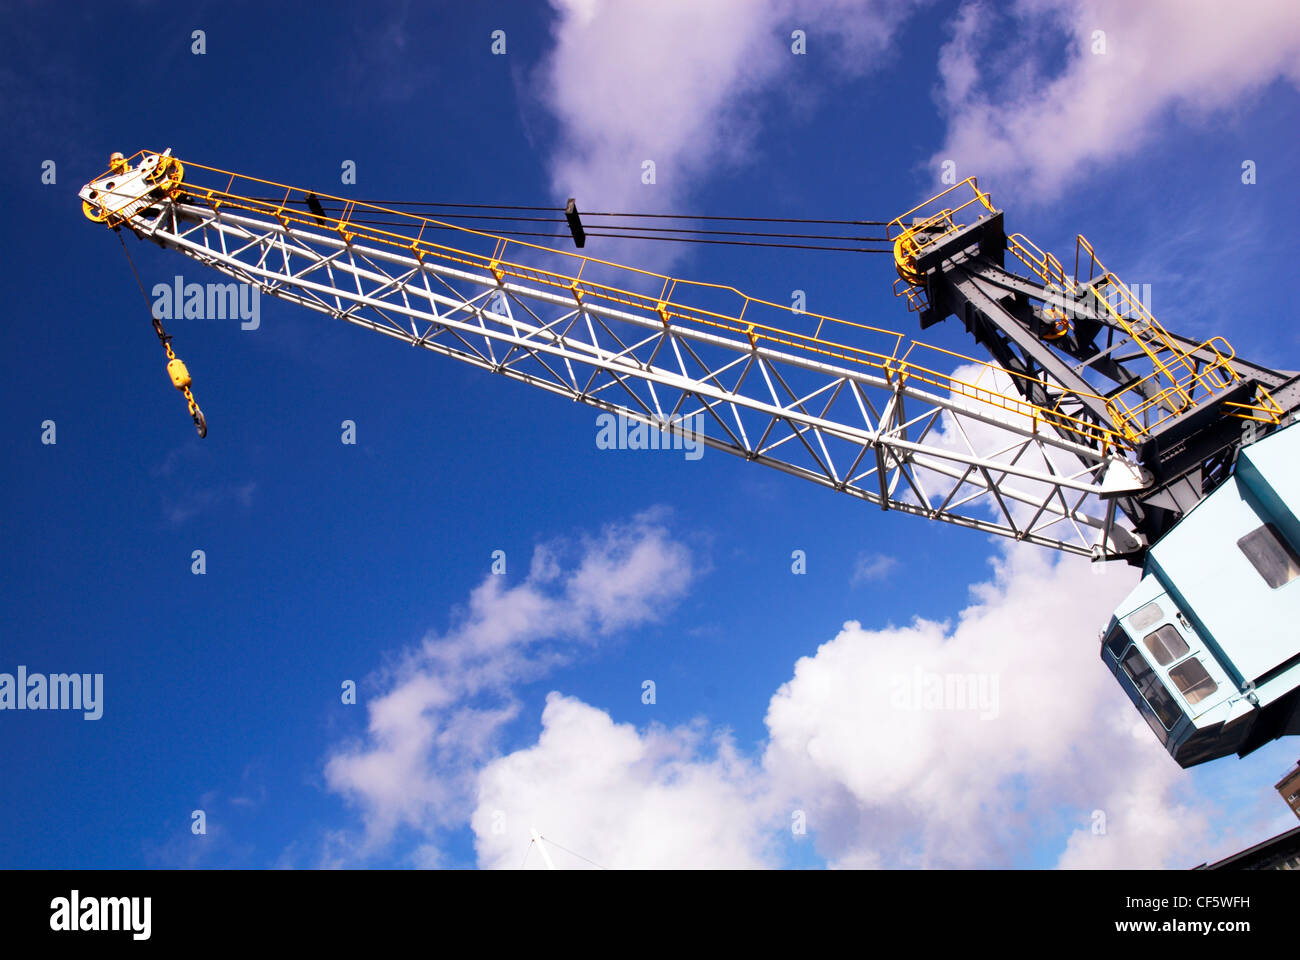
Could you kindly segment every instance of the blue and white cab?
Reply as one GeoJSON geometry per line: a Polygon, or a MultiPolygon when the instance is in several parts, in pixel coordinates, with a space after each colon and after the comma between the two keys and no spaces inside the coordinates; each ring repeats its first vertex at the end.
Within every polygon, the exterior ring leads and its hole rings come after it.
{"type": "Polygon", "coordinates": [[[1300,425],[1292,425],[1240,450],[1233,475],[1199,503],[1147,552],[1142,580],[1117,609],[1102,637],[1101,657],[1173,758],[1184,768],[1233,753],[1243,756],[1279,736],[1300,733],[1300,425]]]}

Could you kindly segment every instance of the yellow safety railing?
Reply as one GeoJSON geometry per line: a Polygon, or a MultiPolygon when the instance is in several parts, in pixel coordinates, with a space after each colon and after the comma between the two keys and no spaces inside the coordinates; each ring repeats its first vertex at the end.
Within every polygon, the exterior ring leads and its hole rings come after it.
{"type": "Polygon", "coordinates": [[[1008,249],[1023,262],[1050,287],[1059,288],[1062,292],[1074,295],[1074,282],[1066,277],[1062,264],[1053,254],[1045,252],[1022,234],[1013,234],[1008,237],[1008,249]]]}
{"type": "Polygon", "coordinates": [[[898,277],[894,282],[893,289],[895,297],[905,296],[907,300],[907,307],[909,312],[920,313],[929,308],[929,300],[924,287],[910,283],[902,277],[898,277]]]}
{"type": "MultiPolygon", "coordinates": [[[[421,261],[430,259],[491,274],[501,285],[511,279],[565,293],[579,303],[597,302],[657,315],[664,325],[677,323],[703,330],[744,336],[753,347],[768,345],[797,351],[814,359],[833,360],[866,368],[895,385],[922,384],[1022,418],[1025,425],[1036,432],[1040,424],[1052,425],[1103,453],[1131,448],[1131,435],[1064,412],[1080,395],[1110,404],[1103,396],[1073,392],[1060,395],[1051,406],[1042,406],[942,372],[931,365],[951,361],[980,368],[975,380],[990,371],[1014,379],[1023,376],[990,363],[916,341],[898,332],[796,309],[749,296],[730,286],[683,280],[571,252],[517,240],[342,197],[314,192],[314,199],[340,205],[339,214],[316,214],[305,208],[307,190],[185,161],[187,179],[170,190],[175,200],[194,201],[216,210],[238,210],[274,220],[282,225],[335,233],[348,243],[359,238],[397,248],[421,261]],[[492,243],[490,255],[434,242],[423,235],[432,228],[492,243]],[[709,309],[681,301],[693,292],[733,297],[734,310],[709,309]],[[518,257],[529,254],[559,257],[577,269],[559,271],[521,262],[518,257]],[[605,268],[629,279],[624,286],[582,276],[605,268]],[[254,184],[275,190],[275,199],[258,198],[235,188],[254,184]],[[225,179],[222,186],[199,185],[189,177],[198,170],[225,179]],[[848,339],[880,339],[880,350],[844,342],[848,339]],[[649,287],[650,293],[627,289],[635,282],[649,287]],[[377,216],[385,218],[381,224],[366,221],[377,216]]],[[[977,191],[972,200],[927,218],[931,224],[953,224],[954,214],[976,203],[991,211],[988,196],[977,191]]]]}
{"type": "MultiPolygon", "coordinates": [[[[929,199],[891,221],[886,228],[886,238],[894,242],[895,265],[901,278],[912,287],[922,286],[922,278],[916,269],[916,260],[930,247],[943,240],[947,236],[996,211],[991,202],[990,195],[979,190],[976,177],[970,177],[929,199]]],[[[909,302],[914,296],[908,291],[909,302]]],[[[896,287],[896,295],[902,295],[896,287]]]]}
{"type": "MultiPolygon", "coordinates": [[[[1152,364],[1152,373],[1130,389],[1145,385],[1157,388],[1152,397],[1131,407],[1118,397],[1117,402],[1128,416],[1150,430],[1196,405],[1238,385],[1242,379],[1230,363],[1235,353],[1225,338],[1216,335],[1190,351],[1185,350],[1158,321],[1141,299],[1097,258],[1094,248],[1084,236],[1078,234],[1076,244],[1074,288],[1079,295],[1091,291],[1095,299],[1144,352],[1152,364]],[[1148,419],[1152,411],[1163,406],[1169,408],[1165,415],[1153,421],[1148,419]],[[1087,276],[1084,280],[1085,256],[1087,276]]],[[[1280,422],[1281,408],[1264,387],[1259,386],[1254,404],[1231,404],[1230,415],[1276,423],[1280,422]]]]}
{"type": "MultiPolygon", "coordinates": [[[[1052,290],[1059,290],[1066,300],[1077,302],[1090,297],[1124,330],[1151,362],[1152,372],[1126,388],[1122,394],[1112,398],[1115,408],[1119,410],[1126,434],[1135,439],[1158,428],[1161,424],[1241,383],[1241,378],[1230,362],[1236,354],[1225,338],[1216,335],[1188,352],[1156,319],[1142,299],[1101,263],[1088,239],[1077,234],[1074,276],[1067,276],[1060,261],[1018,233],[1008,237],[1008,249],[1052,290]],[[1143,398],[1131,403],[1124,398],[1134,396],[1143,398]],[[1163,414],[1155,418],[1154,413],[1163,408],[1163,414]]],[[[1284,412],[1264,387],[1259,386],[1252,404],[1225,402],[1227,415],[1276,424],[1284,412]]],[[[1047,308],[1060,323],[1068,328],[1068,303],[1047,308]]]]}

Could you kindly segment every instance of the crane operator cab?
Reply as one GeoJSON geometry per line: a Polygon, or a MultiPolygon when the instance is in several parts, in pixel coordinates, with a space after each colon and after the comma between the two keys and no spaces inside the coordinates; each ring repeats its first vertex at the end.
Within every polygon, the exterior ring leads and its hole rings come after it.
{"type": "Polygon", "coordinates": [[[1233,753],[1243,756],[1277,737],[1300,733],[1300,426],[1292,425],[1240,450],[1234,474],[1192,509],[1148,551],[1142,579],[1115,612],[1102,636],[1101,658],[1167,750],[1183,768],[1233,753]]]}

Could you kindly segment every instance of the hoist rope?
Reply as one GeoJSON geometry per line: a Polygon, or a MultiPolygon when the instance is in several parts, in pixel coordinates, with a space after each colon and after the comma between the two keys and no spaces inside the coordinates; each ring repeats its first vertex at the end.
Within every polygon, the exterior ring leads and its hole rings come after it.
{"type": "MultiPolygon", "coordinates": [[[[584,224],[586,236],[616,239],[638,239],[734,246],[864,253],[893,253],[892,245],[885,236],[863,236],[856,233],[812,233],[708,228],[688,225],[650,226],[589,221],[584,224]],[[793,240],[880,244],[876,247],[850,246],[822,243],[770,242],[793,240]]],[[[565,217],[524,216],[500,213],[447,213],[428,211],[444,220],[473,221],[476,229],[502,236],[560,239],[567,235],[565,217]],[[525,224],[555,223],[558,227],[554,232],[499,229],[486,221],[525,224]]],[[[847,227],[882,226],[886,221],[866,220],[695,215],[630,212],[582,211],[583,218],[638,218],[665,221],[701,221],[780,224],[814,224],[847,227]]],[[[470,209],[487,211],[518,210],[533,212],[564,213],[563,207],[386,200],[356,200],[357,204],[389,207],[470,209]]],[[[349,222],[371,226],[403,226],[403,221],[379,218],[371,217],[363,219],[350,217],[349,222]]],[[[253,201],[274,202],[273,198],[249,197],[253,201]]],[[[428,223],[429,229],[456,229],[428,223]]],[[[292,204],[305,206],[307,201],[289,200],[292,204]]],[[[404,210],[394,209],[394,213],[405,214],[404,210]]]]}
{"type": "Polygon", "coordinates": [[[200,438],[205,438],[207,431],[206,420],[194,397],[190,388],[191,379],[183,362],[176,357],[170,342],[172,338],[165,330],[159,318],[155,315],[147,293],[119,228],[114,228],[118,236],[128,263],[140,290],[155,331],[166,353],[168,360],[167,370],[174,384],[185,396],[190,414],[194,422],[200,438]]]}

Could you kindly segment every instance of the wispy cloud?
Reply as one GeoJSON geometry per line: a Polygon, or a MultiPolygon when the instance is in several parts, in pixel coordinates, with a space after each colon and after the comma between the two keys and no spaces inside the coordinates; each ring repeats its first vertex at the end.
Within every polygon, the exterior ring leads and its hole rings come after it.
{"type": "Polygon", "coordinates": [[[1046,199],[1055,195],[1077,174],[1131,159],[1171,122],[1176,112],[1188,117],[1203,117],[1249,104],[1249,96],[1280,77],[1300,86],[1300,23],[1293,0],[1257,0],[1246,8],[1213,0],[1022,0],[1009,12],[987,3],[966,3],[956,18],[951,38],[940,53],[936,97],[948,120],[947,142],[930,159],[935,167],[952,159],[960,177],[976,174],[1046,199]]]}
{"type": "Polygon", "coordinates": [[[519,714],[515,686],[536,679],[570,659],[576,649],[589,649],[623,630],[656,620],[674,605],[693,580],[691,553],[670,535],[660,515],[651,512],[609,527],[578,545],[558,543],[539,547],[523,580],[509,587],[504,576],[489,575],[474,591],[460,621],[445,634],[431,634],[417,647],[406,652],[378,683],[384,691],[368,704],[369,724],[364,739],[337,748],[326,761],[325,774],[329,787],[355,803],[363,814],[367,835],[355,848],[363,856],[383,846],[401,825],[414,828],[432,839],[439,827],[467,820],[476,769],[493,758],[503,729],[519,714]]]}
{"type": "Polygon", "coordinates": [[[212,510],[233,505],[246,510],[251,507],[258,486],[255,481],[214,480],[213,474],[217,464],[210,450],[196,439],[191,439],[171,449],[162,460],[149,468],[149,475],[159,482],[164,517],[173,526],[180,526],[199,515],[212,510]]]}
{"type": "MultiPolygon", "coordinates": [[[[1097,630],[1134,582],[1134,572],[1017,544],[1004,544],[989,579],[972,587],[972,602],[951,624],[918,619],[905,626],[874,628],[851,621],[814,653],[799,660],[766,709],[767,741],[749,755],[704,718],[672,728],[615,723],[605,710],[556,691],[548,694],[537,741],[501,754],[504,729],[522,710],[519,688],[580,653],[671,608],[692,584],[692,558],[656,519],[642,518],[608,527],[578,550],[538,548],[526,578],[511,587],[492,577],[477,588],[459,622],[444,634],[432,635],[379,678],[365,737],[335,749],[325,763],[325,782],[360,810],[365,831],[334,830],[321,838],[320,866],[343,866],[373,858],[405,826],[416,839],[402,856],[413,866],[442,866],[444,830],[470,825],[481,867],[519,868],[534,827],[564,852],[567,867],[747,867],[784,865],[794,823],[807,823],[808,841],[831,866],[1015,866],[1050,851],[1062,867],[1176,867],[1194,865],[1225,843],[1214,824],[1214,796],[1197,794],[1194,781],[1166,755],[1097,658],[1097,630]],[[980,680],[980,699],[931,701],[913,688],[920,682],[980,680]]],[[[1251,807],[1252,822],[1276,820],[1251,807]]]]}
{"type": "Polygon", "coordinates": [[[151,867],[165,869],[199,869],[217,866],[247,865],[256,853],[255,844],[232,828],[232,814],[225,800],[218,791],[212,790],[201,795],[194,809],[203,811],[203,833],[194,833],[195,819],[191,816],[166,823],[166,840],[145,840],[142,845],[145,863],[151,867]]]}
{"type": "Polygon", "coordinates": [[[855,586],[885,579],[898,565],[898,559],[893,556],[876,553],[864,554],[857,556],[850,580],[851,584],[855,586]]]}
{"type": "Polygon", "coordinates": [[[175,526],[181,525],[200,514],[225,505],[234,504],[246,509],[250,507],[257,487],[254,481],[242,483],[202,487],[164,496],[164,513],[169,523],[175,526]]]}
{"type": "Polygon", "coordinates": [[[389,104],[410,102],[416,95],[431,88],[436,79],[441,58],[429,55],[430,45],[439,39],[435,30],[412,15],[410,0],[398,1],[369,7],[350,26],[351,41],[345,47],[340,68],[347,81],[338,87],[346,98],[362,104],[376,100],[389,104]]]}
{"type": "Polygon", "coordinates": [[[710,733],[702,723],[675,730],[614,724],[606,712],[555,692],[548,698],[537,743],[490,762],[478,777],[478,803],[472,819],[481,866],[518,868],[532,827],[589,860],[606,867],[779,867],[794,824],[803,821],[818,852],[834,867],[1005,866],[1028,863],[1032,853],[1055,840],[1060,866],[1187,866],[1199,862],[1211,835],[1207,801],[1197,796],[1097,659],[1096,629],[1133,582],[1122,570],[1097,577],[1083,561],[1020,545],[1007,545],[990,580],[973,587],[973,601],[953,625],[917,620],[903,628],[870,629],[854,621],[794,667],[793,676],[772,697],[765,720],[770,734],[758,763],[739,755],[724,732],[710,733]],[[997,678],[994,709],[962,709],[960,704],[923,702],[899,693],[917,677],[974,677],[997,678]]]}
{"type": "MultiPolygon", "coordinates": [[[[556,195],[579,197],[589,209],[665,211],[695,192],[699,183],[752,160],[750,143],[764,121],[761,96],[783,88],[809,95],[810,82],[800,65],[810,57],[829,60],[846,74],[880,68],[894,30],[916,4],[907,0],[817,0],[799,3],[790,0],[663,0],[551,0],[557,15],[553,49],[540,68],[544,102],[559,124],[559,141],[550,166],[556,195]],[[794,54],[792,32],[805,32],[808,53],[794,54]],[[643,183],[646,162],[654,163],[654,184],[643,183]]],[[[674,255],[662,246],[637,253],[667,261],[674,255]]]]}
{"type": "Polygon", "coordinates": [[[753,762],[740,755],[726,733],[711,734],[700,724],[669,729],[653,726],[643,733],[629,724],[615,724],[605,712],[575,699],[551,692],[542,715],[542,730],[536,745],[494,760],[478,777],[477,805],[472,818],[480,867],[518,869],[529,851],[530,828],[563,848],[552,859],[565,868],[589,868],[592,864],[612,868],[748,868],[772,864],[776,837],[771,828],[773,814],[761,773],[753,762]]]}

